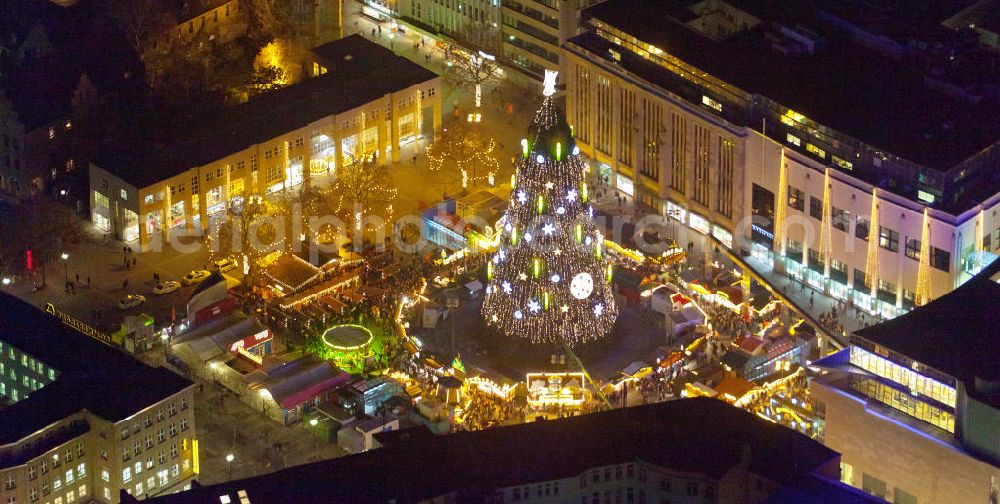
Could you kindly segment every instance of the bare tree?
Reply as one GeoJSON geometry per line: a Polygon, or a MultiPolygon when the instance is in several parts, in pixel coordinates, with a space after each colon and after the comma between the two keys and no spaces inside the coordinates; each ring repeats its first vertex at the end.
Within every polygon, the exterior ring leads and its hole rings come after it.
{"type": "Polygon", "coordinates": [[[274,66],[265,66],[255,69],[243,86],[244,91],[250,99],[273,90],[280,89],[283,85],[285,78],[284,72],[281,68],[274,66]]]}
{"type": "Polygon", "coordinates": [[[42,285],[45,286],[45,267],[49,263],[57,260],[63,252],[67,252],[70,245],[78,243],[81,237],[80,223],[70,208],[43,197],[37,197],[13,209],[14,235],[14,242],[22,245],[25,251],[30,250],[33,262],[42,268],[42,285]]]}
{"type": "Polygon", "coordinates": [[[454,52],[449,60],[451,69],[446,77],[458,87],[471,88],[475,93],[475,100],[476,108],[481,107],[482,85],[491,82],[498,80],[502,72],[500,68],[495,61],[476,54],[469,54],[462,52],[454,52]]]}
{"type": "Polygon", "coordinates": [[[446,185],[454,181],[461,181],[463,190],[468,188],[470,182],[475,183],[497,177],[499,173],[500,164],[498,158],[499,150],[495,141],[486,135],[477,124],[457,121],[442,131],[440,138],[426,148],[430,170],[436,174],[440,182],[446,185]]]}
{"type": "Polygon", "coordinates": [[[126,32],[133,47],[140,56],[143,54],[145,45],[148,40],[159,35],[175,23],[171,16],[166,10],[161,0],[108,0],[108,8],[112,17],[116,19],[126,32]]]}
{"type": "Polygon", "coordinates": [[[291,37],[294,31],[294,25],[292,9],[292,2],[285,0],[244,0],[240,5],[240,11],[244,17],[247,28],[247,36],[261,46],[275,39],[291,37]]]}

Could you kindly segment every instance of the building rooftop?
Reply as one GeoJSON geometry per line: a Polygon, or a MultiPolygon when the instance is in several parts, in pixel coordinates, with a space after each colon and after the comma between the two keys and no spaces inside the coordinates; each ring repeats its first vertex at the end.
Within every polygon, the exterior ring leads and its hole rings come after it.
{"type": "Polygon", "coordinates": [[[69,7],[60,7],[47,0],[17,0],[13,15],[0,21],[0,54],[9,49],[12,54],[4,58],[4,74],[0,76],[0,85],[28,131],[68,116],[75,110],[76,93],[103,93],[113,89],[123,100],[127,96],[143,95],[142,65],[123,33],[94,2],[80,2],[69,7]],[[80,88],[83,75],[87,78],[90,88],[80,88]],[[19,53],[25,56],[18,60],[19,53]]]}
{"type": "MultiPolygon", "coordinates": [[[[987,306],[1000,298],[1000,284],[991,277],[1000,272],[1000,260],[997,260],[972,279],[950,293],[902,316],[856,332],[856,336],[885,347],[964,382],[967,392],[977,397],[977,381],[987,387],[1000,383],[1000,348],[997,344],[1000,333],[995,314],[987,306]]],[[[994,391],[991,402],[1000,404],[1000,399],[994,391]]]]}
{"type": "Polygon", "coordinates": [[[330,115],[343,113],[389,94],[436,78],[436,74],[359,35],[353,35],[320,47],[326,52],[340,54],[338,62],[325,74],[257,97],[244,104],[214,112],[184,125],[174,125],[158,132],[161,137],[138,142],[135,149],[112,149],[102,152],[95,163],[138,188],[145,187],[193,167],[205,165],[253,145],[276,138],[330,115]]]}
{"type": "Polygon", "coordinates": [[[291,468],[267,475],[152,499],[150,503],[218,503],[221,495],[229,495],[235,503],[241,490],[251,502],[292,502],[331,499],[340,502],[415,502],[456,491],[467,494],[534,482],[574,477],[593,467],[641,460],[675,470],[720,477],[745,461],[751,471],[780,485],[798,485],[820,469],[839,460],[839,454],[800,434],[713,399],[690,399],[615,410],[551,421],[540,421],[506,427],[432,437],[394,434],[384,438],[385,448],[291,468]],[[787,455],[774,457],[776,451],[787,455]]]}
{"type": "Polygon", "coordinates": [[[14,442],[36,431],[84,409],[112,422],[117,422],[192,385],[190,381],[166,369],[149,367],[121,351],[99,342],[61,323],[58,318],[42,311],[9,294],[0,293],[0,304],[4,309],[0,322],[0,340],[30,355],[57,370],[56,380],[0,412],[0,444],[14,442]]]}
{"type": "Polygon", "coordinates": [[[793,11],[799,3],[774,0],[730,0],[730,4],[770,20],[806,25],[822,39],[814,53],[784,54],[772,48],[772,41],[764,29],[742,30],[722,40],[715,40],[683,24],[690,19],[674,19],[664,4],[694,5],[698,0],[609,0],[586,9],[588,14],[656,46],[688,63],[748,92],[763,95],[819,123],[914,162],[944,171],[1000,140],[1000,125],[995,121],[996,107],[967,103],[929,89],[924,83],[924,77],[905,64],[863,47],[830,30],[822,29],[811,11],[793,11]],[[945,132],[941,126],[951,121],[954,125],[945,132]],[[784,16],[794,16],[791,20],[780,19],[784,16]]]}
{"type": "MultiPolygon", "coordinates": [[[[767,117],[766,133],[780,143],[785,143],[785,127],[756,101],[759,96],[804,116],[808,125],[798,129],[835,136],[834,144],[861,153],[860,159],[847,158],[854,165],[849,174],[917,201],[921,184],[942,192],[934,204],[956,214],[1000,191],[1000,171],[969,167],[962,177],[948,172],[1000,141],[1000,123],[994,120],[1000,109],[992,98],[977,100],[985,87],[955,81],[951,75],[935,78],[917,62],[893,56],[851,40],[850,36],[806,1],[754,0],[731,0],[726,3],[752,15],[759,21],[718,33],[690,15],[698,0],[609,0],[584,10],[584,19],[596,19],[652,45],[728,85],[705,91],[689,80],[689,71],[682,77],[641,56],[624,50],[589,31],[569,41],[642,79],[699,104],[704,94],[723,103],[718,115],[735,124],[760,130],[763,117],[767,117]],[[742,91],[740,101],[725,100],[730,85],[742,91]]],[[[980,64],[980,73],[989,72],[990,65],[980,64]]]]}

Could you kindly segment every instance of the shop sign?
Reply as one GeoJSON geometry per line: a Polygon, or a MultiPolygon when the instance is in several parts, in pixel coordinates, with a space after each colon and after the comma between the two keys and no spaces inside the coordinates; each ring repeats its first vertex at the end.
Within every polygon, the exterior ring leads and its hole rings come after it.
{"type": "Polygon", "coordinates": [[[628,177],[621,173],[616,173],[616,185],[619,190],[626,194],[630,196],[634,196],[634,188],[633,181],[628,177]]]}
{"type": "Polygon", "coordinates": [[[110,336],[83,322],[71,316],[56,309],[52,303],[47,303],[45,312],[56,317],[64,324],[72,328],[81,333],[106,344],[111,344],[111,340],[110,336]]]}
{"type": "Polygon", "coordinates": [[[708,234],[710,230],[710,224],[708,220],[701,216],[697,214],[692,212],[690,215],[690,224],[691,228],[704,234],[708,234]]]}

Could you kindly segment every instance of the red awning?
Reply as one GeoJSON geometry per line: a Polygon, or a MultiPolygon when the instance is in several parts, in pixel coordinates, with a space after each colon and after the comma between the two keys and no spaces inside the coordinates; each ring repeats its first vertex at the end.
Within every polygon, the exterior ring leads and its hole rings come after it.
{"type": "Polygon", "coordinates": [[[324,392],[331,389],[346,385],[350,380],[350,376],[346,373],[340,373],[292,394],[285,398],[281,403],[281,407],[286,410],[291,409],[301,404],[314,398],[324,392]]]}

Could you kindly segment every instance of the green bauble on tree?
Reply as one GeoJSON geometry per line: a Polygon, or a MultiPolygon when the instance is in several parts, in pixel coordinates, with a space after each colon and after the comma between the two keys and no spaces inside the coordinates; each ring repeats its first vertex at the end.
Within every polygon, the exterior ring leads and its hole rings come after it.
{"type": "Polygon", "coordinates": [[[618,313],[612,294],[610,265],[603,259],[603,238],[594,224],[593,211],[584,177],[584,164],[580,158],[571,129],[553,101],[556,73],[547,71],[543,102],[528,130],[528,138],[522,141],[522,157],[518,160],[508,208],[501,222],[499,247],[486,267],[489,280],[482,309],[487,322],[508,336],[522,338],[538,343],[566,341],[570,345],[602,338],[611,331],[618,313]]]}

